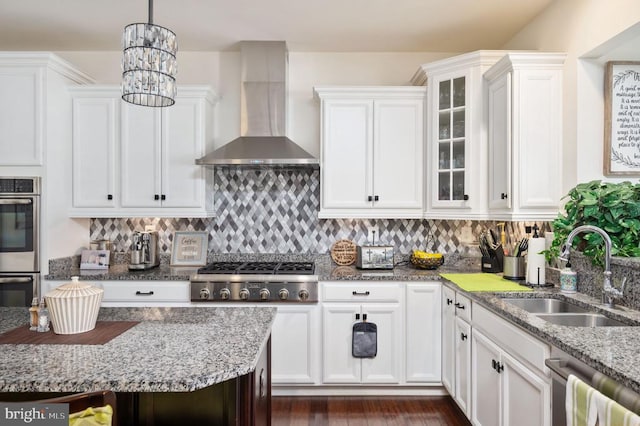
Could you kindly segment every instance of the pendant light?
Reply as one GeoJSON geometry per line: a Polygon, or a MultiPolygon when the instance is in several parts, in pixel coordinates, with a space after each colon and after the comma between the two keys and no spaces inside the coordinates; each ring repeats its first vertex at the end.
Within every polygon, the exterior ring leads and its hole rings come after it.
{"type": "Polygon", "coordinates": [[[153,0],[149,0],[148,13],[148,23],[135,23],[127,25],[124,29],[123,38],[123,52],[122,67],[123,71],[122,92],[122,99],[130,103],[144,106],[157,107],[166,107],[174,104],[177,89],[175,81],[177,70],[176,54],[177,50],[177,41],[175,33],[168,29],[153,24],[153,0]]]}

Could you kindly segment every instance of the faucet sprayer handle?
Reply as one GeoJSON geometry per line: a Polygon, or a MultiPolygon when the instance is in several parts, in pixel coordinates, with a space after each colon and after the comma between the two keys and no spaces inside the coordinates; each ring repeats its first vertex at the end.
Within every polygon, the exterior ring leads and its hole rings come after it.
{"type": "Polygon", "coordinates": [[[627,278],[626,276],[622,278],[620,292],[623,293],[627,282],[627,278]]]}

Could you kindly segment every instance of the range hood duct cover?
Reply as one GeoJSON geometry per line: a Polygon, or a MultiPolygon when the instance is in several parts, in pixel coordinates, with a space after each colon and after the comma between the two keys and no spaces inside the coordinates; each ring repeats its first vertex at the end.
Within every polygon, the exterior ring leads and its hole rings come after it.
{"type": "Polygon", "coordinates": [[[285,135],[287,122],[286,117],[287,106],[288,50],[284,41],[244,41],[240,43],[241,63],[241,110],[240,114],[241,124],[240,137],[196,160],[196,164],[203,165],[300,165],[317,166],[318,160],[292,141],[285,135]]]}

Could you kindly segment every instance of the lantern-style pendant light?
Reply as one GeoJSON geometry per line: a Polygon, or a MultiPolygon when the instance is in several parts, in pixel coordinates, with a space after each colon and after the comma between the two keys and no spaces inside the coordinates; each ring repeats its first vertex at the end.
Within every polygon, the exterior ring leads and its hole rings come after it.
{"type": "Polygon", "coordinates": [[[170,106],[174,104],[177,89],[175,81],[177,70],[176,54],[177,50],[177,41],[175,33],[168,29],[153,24],[153,0],[148,1],[149,6],[148,23],[135,23],[127,25],[124,29],[123,38],[123,52],[122,67],[123,71],[122,92],[122,99],[130,103],[144,106],[157,107],[170,106]]]}

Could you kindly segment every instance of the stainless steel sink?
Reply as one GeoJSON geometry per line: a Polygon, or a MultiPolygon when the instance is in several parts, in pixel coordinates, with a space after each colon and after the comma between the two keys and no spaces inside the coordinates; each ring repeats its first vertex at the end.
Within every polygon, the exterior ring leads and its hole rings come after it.
{"type": "Polygon", "coordinates": [[[534,315],[555,325],[581,327],[620,326],[629,326],[629,325],[596,312],[566,301],[552,298],[505,298],[504,301],[520,308],[534,315]]]}
{"type": "Polygon", "coordinates": [[[588,310],[574,304],[561,300],[549,298],[515,298],[513,299],[504,299],[505,301],[518,307],[530,313],[543,313],[547,314],[558,313],[587,313],[588,310]]]}
{"type": "Polygon", "coordinates": [[[575,314],[569,313],[564,313],[560,314],[535,314],[540,318],[557,325],[567,326],[582,327],[618,326],[628,326],[628,325],[617,320],[595,313],[579,313],[575,314]]]}

